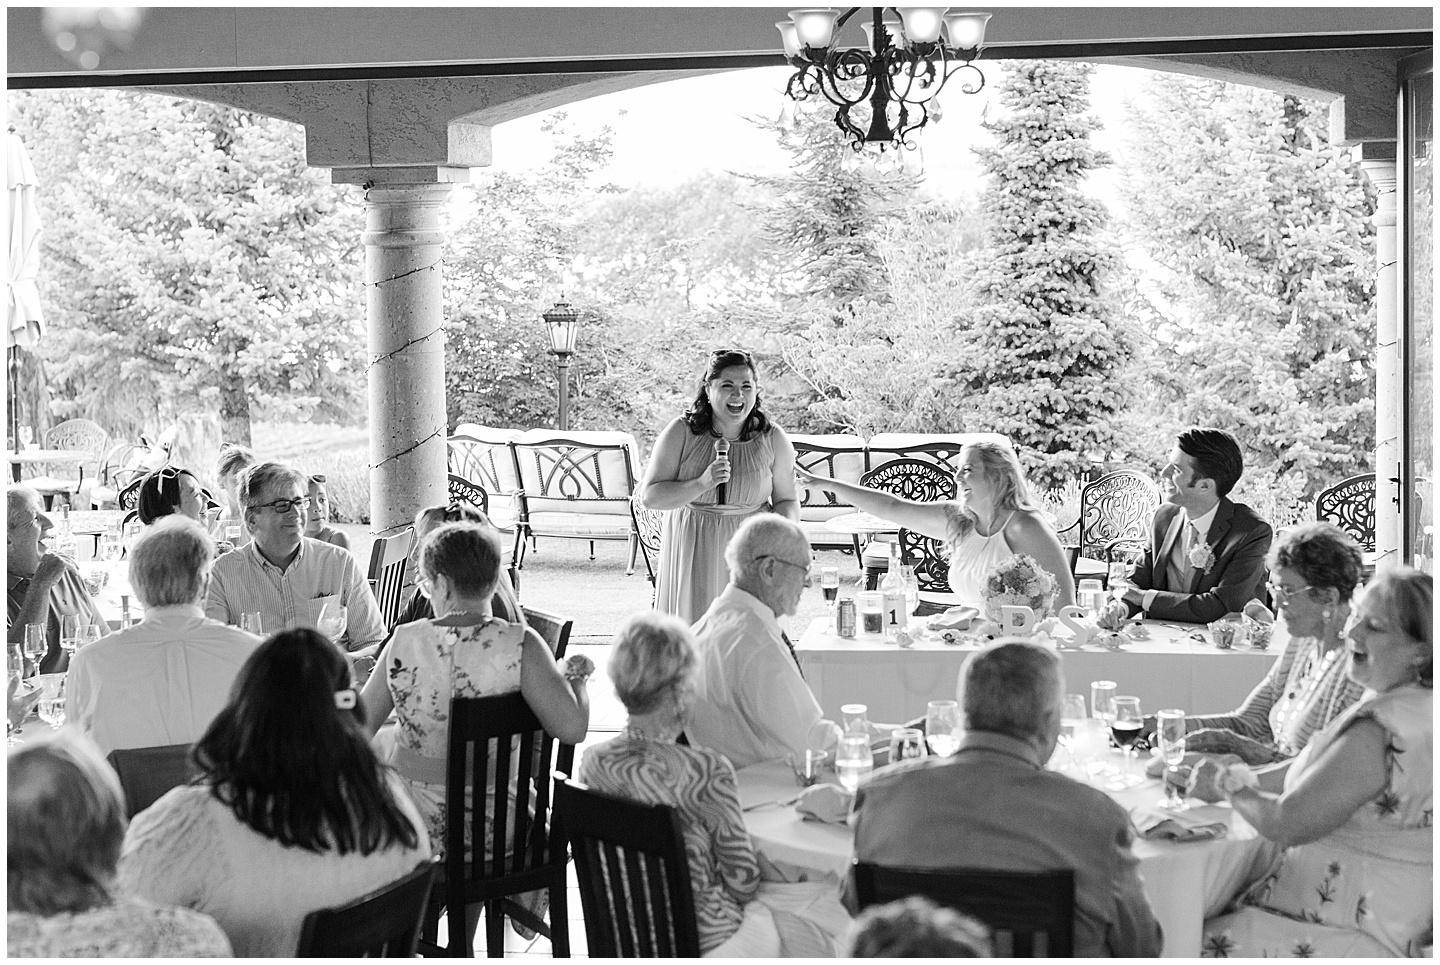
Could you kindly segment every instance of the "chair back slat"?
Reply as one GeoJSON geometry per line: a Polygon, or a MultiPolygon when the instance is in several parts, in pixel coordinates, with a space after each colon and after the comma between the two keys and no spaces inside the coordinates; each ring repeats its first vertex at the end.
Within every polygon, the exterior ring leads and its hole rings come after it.
{"type": "Polygon", "coordinates": [[[381,616],[387,629],[393,629],[399,618],[402,608],[405,569],[414,539],[414,531],[412,527],[391,536],[377,538],[372,545],[367,577],[374,582],[374,589],[381,616]]]}
{"type": "Polygon", "coordinates": [[[435,858],[424,862],[413,871],[394,882],[344,905],[310,912],[303,921],[296,958],[334,957],[339,958],[370,957],[413,958],[419,937],[422,919],[436,873],[439,859],[435,858]]]}
{"type": "Polygon", "coordinates": [[[189,782],[197,774],[190,759],[191,743],[141,748],[119,749],[110,752],[106,759],[118,775],[124,792],[128,817],[132,817],[147,808],[171,789],[189,782]]]}
{"type": "Polygon", "coordinates": [[[854,865],[856,897],[861,909],[918,894],[976,917],[992,930],[998,957],[1069,957],[1073,956],[1074,904],[1074,870],[1068,869],[1040,872],[1003,871],[979,869],[918,869],[889,867],[858,861],[854,865]]]}
{"type": "Polygon", "coordinates": [[[573,621],[556,614],[536,609],[526,606],[522,606],[523,615],[528,626],[534,629],[551,650],[556,660],[564,658],[573,626],[573,621]]]}
{"type": "Polygon", "coordinates": [[[591,957],[699,957],[700,951],[693,893],[678,814],[673,807],[636,803],[596,792],[564,779],[555,784],[556,814],[562,819],[575,859],[591,957]]]}

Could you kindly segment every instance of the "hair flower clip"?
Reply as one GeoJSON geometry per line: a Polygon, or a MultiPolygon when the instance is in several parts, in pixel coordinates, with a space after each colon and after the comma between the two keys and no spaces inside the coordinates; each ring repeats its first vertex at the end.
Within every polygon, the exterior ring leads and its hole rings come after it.
{"type": "Polygon", "coordinates": [[[352,688],[348,688],[334,693],[335,706],[338,710],[351,710],[355,708],[357,701],[357,696],[356,691],[352,688]]]}
{"type": "Polygon", "coordinates": [[[1192,566],[1203,574],[1208,572],[1216,564],[1216,558],[1212,548],[1207,544],[1197,544],[1190,549],[1188,556],[1189,561],[1192,566]]]}

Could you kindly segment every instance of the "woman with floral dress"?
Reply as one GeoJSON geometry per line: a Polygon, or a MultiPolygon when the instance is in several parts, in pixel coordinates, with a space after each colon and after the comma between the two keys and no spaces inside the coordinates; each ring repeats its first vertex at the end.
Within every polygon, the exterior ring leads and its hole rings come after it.
{"type": "MultiPolygon", "coordinates": [[[[428,595],[437,616],[397,627],[360,695],[372,736],[394,710],[397,720],[392,761],[426,823],[436,855],[445,852],[446,763],[451,699],[495,696],[520,692],[548,732],[565,743],[580,743],[588,731],[589,705],[586,683],[594,662],[575,654],[558,667],[547,645],[532,629],[496,618],[491,608],[503,557],[498,538],[480,524],[459,522],[438,526],[426,536],[419,553],[420,590],[428,595]]],[[[524,901],[533,912],[543,908],[543,891],[524,901]]]]}
{"type": "Polygon", "coordinates": [[[1428,941],[1432,923],[1433,803],[1432,578],[1404,568],[1379,575],[1360,600],[1348,638],[1348,674],[1366,689],[1363,697],[1311,740],[1288,771],[1283,792],[1276,794],[1260,790],[1243,764],[1228,766],[1217,778],[1234,808],[1264,836],[1283,848],[1260,880],[1241,894],[1234,910],[1206,923],[1203,953],[1213,957],[1347,957],[1406,956],[1428,941]]]}

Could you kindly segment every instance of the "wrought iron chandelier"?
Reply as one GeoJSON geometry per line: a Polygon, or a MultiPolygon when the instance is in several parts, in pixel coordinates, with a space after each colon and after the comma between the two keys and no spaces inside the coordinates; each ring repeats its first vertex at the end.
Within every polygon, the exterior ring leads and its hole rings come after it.
{"type": "Polygon", "coordinates": [[[786,95],[798,103],[820,94],[837,107],[835,122],[852,140],[851,148],[860,153],[869,147],[880,152],[917,147],[910,136],[941,115],[937,96],[953,74],[967,70],[974,74],[959,81],[963,93],[976,94],[984,87],[985,77],[972,62],[980,56],[989,13],[948,13],[949,7],[872,8],[872,23],[864,25],[870,49],[833,47],[842,28],[862,7],[842,11],[831,8],[800,9],[789,11],[790,20],[777,23],[788,62],[798,69],[787,84],[786,95]]]}

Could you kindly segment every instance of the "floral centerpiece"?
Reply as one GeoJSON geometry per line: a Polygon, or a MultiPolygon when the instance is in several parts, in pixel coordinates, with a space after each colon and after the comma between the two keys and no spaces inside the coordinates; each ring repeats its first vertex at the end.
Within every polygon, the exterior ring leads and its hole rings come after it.
{"type": "Polygon", "coordinates": [[[1033,610],[1038,621],[1050,616],[1057,588],[1055,578],[1029,555],[1016,554],[1000,562],[987,574],[982,591],[984,614],[987,620],[999,624],[1002,606],[1028,606],[1033,610]]]}

